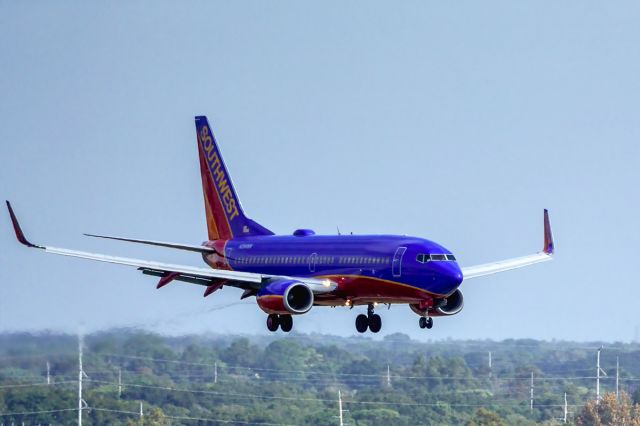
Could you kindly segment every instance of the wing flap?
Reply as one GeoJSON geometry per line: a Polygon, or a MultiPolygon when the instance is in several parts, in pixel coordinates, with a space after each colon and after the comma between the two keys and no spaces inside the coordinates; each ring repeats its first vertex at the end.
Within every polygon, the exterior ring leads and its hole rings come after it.
{"type": "Polygon", "coordinates": [[[48,253],[109,263],[131,266],[143,269],[148,269],[174,272],[186,275],[192,275],[200,277],[216,278],[258,283],[262,282],[265,277],[261,274],[205,268],[142,260],[140,259],[128,258],[78,251],[52,247],[43,246],[42,248],[48,253]]]}

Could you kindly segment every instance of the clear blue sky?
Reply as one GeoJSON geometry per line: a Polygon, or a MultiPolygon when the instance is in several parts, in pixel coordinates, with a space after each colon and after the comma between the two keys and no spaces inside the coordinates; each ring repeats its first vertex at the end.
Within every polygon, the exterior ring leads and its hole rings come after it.
{"type": "MultiPolygon", "coordinates": [[[[640,321],[637,270],[640,234],[638,193],[640,149],[640,4],[636,2],[305,2],[20,2],[0,1],[0,197],[11,199],[27,233],[34,241],[62,247],[201,265],[198,255],[88,239],[80,234],[92,232],[198,244],[206,238],[193,117],[205,113],[211,121],[245,209],[251,217],[280,234],[305,226],[320,232],[391,233],[425,236],[455,251],[464,266],[526,254],[542,248],[542,208],[550,208],[558,253],[554,262],[462,284],[466,305],[460,316],[438,320],[430,332],[417,328],[418,317],[403,305],[383,312],[383,334],[401,331],[422,338],[533,338],[631,340],[640,321]]],[[[81,322],[89,329],[142,325],[169,333],[212,331],[266,333],[265,316],[252,302],[212,312],[211,308],[238,301],[241,292],[230,287],[204,300],[201,287],[176,283],[156,292],[155,280],[129,268],[50,256],[17,245],[6,212],[0,213],[0,331],[51,329],[74,331],[81,322]]],[[[294,322],[298,331],[355,334],[353,320],[360,309],[314,309],[294,322]]]]}

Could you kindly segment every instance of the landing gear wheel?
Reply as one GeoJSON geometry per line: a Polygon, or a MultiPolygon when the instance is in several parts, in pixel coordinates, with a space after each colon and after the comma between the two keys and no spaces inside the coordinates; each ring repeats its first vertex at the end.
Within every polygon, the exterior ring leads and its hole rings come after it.
{"type": "Polygon", "coordinates": [[[356,328],[359,333],[365,333],[369,325],[368,317],[363,314],[359,314],[361,315],[358,315],[355,322],[356,328]]]}
{"type": "Polygon", "coordinates": [[[427,318],[423,317],[420,317],[419,320],[419,326],[422,330],[423,329],[427,327],[427,318]]]}
{"type": "Polygon", "coordinates": [[[369,325],[368,323],[370,331],[374,333],[378,333],[381,329],[381,318],[378,314],[374,314],[368,319],[369,325]]]}
{"type": "Polygon", "coordinates": [[[280,327],[283,332],[287,332],[287,333],[291,331],[293,326],[293,320],[291,315],[281,315],[279,319],[280,323],[280,327]]]}
{"type": "Polygon", "coordinates": [[[267,318],[267,327],[269,331],[273,332],[277,331],[278,327],[279,327],[280,323],[278,316],[275,314],[270,314],[267,318]]]}
{"type": "Polygon", "coordinates": [[[429,317],[430,318],[426,319],[426,327],[427,329],[431,329],[433,326],[433,318],[429,317]]]}

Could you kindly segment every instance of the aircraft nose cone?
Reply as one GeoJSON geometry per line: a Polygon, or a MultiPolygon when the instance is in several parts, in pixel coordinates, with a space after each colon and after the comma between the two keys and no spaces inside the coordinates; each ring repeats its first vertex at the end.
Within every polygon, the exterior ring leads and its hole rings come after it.
{"type": "Polygon", "coordinates": [[[451,269],[450,278],[452,282],[456,287],[460,285],[461,284],[463,280],[463,276],[461,270],[456,264],[456,267],[451,269]]]}
{"type": "Polygon", "coordinates": [[[457,263],[451,262],[442,262],[439,266],[440,271],[439,271],[443,281],[447,282],[447,286],[453,289],[457,288],[463,281],[463,275],[461,270],[457,263]]]}

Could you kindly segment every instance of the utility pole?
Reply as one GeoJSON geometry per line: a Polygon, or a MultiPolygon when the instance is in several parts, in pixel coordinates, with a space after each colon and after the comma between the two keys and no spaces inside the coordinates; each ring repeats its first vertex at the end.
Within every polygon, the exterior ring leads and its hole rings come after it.
{"type": "Polygon", "coordinates": [[[82,361],[83,351],[83,337],[81,333],[79,333],[78,338],[78,391],[78,426],[82,426],[82,416],[83,404],[84,402],[82,396],[82,383],[84,374],[82,361]]]}
{"type": "Polygon", "coordinates": [[[530,410],[532,413],[533,408],[534,398],[534,373],[532,370],[531,374],[530,387],[530,410]]]}
{"type": "Polygon", "coordinates": [[[600,368],[600,353],[603,348],[603,346],[601,346],[597,351],[597,362],[596,369],[597,367],[596,394],[596,403],[599,404],[600,400],[600,377],[601,373],[605,375],[606,377],[606,372],[600,368]]]}
{"type": "Polygon", "coordinates": [[[48,360],[46,363],[46,375],[47,385],[49,385],[51,384],[50,375],[50,364],[48,360]]]}
{"type": "Polygon", "coordinates": [[[121,367],[119,367],[118,370],[118,399],[122,398],[121,397],[122,389],[122,374],[121,367]]]}
{"type": "Polygon", "coordinates": [[[619,400],[619,356],[617,356],[616,359],[616,400],[619,400]]]}
{"type": "Polygon", "coordinates": [[[488,353],[488,360],[489,374],[489,378],[493,377],[492,376],[492,353],[490,350],[488,353]]]}
{"type": "Polygon", "coordinates": [[[144,414],[143,411],[143,403],[141,400],[139,410],[139,415],[140,419],[142,419],[144,414]]]}
{"type": "Polygon", "coordinates": [[[387,387],[391,387],[391,381],[390,370],[390,366],[388,363],[387,368],[387,372],[386,381],[387,387]]]}
{"type": "Polygon", "coordinates": [[[339,411],[339,426],[344,426],[343,417],[342,401],[341,396],[341,392],[342,391],[338,390],[338,394],[339,400],[338,399],[339,411]]]}
{"type": "Polygon", "coordinates": [[[214,362],[214,384],[217,384],[218,374],[217,362],[218,361],[214,362]]]}
{"type": "Polygon", "coordinates": [[[567,398],[567,394],[565,391],[564,396],[564,410],[563,423],[567,424],[568,410],[567,398]]]}

